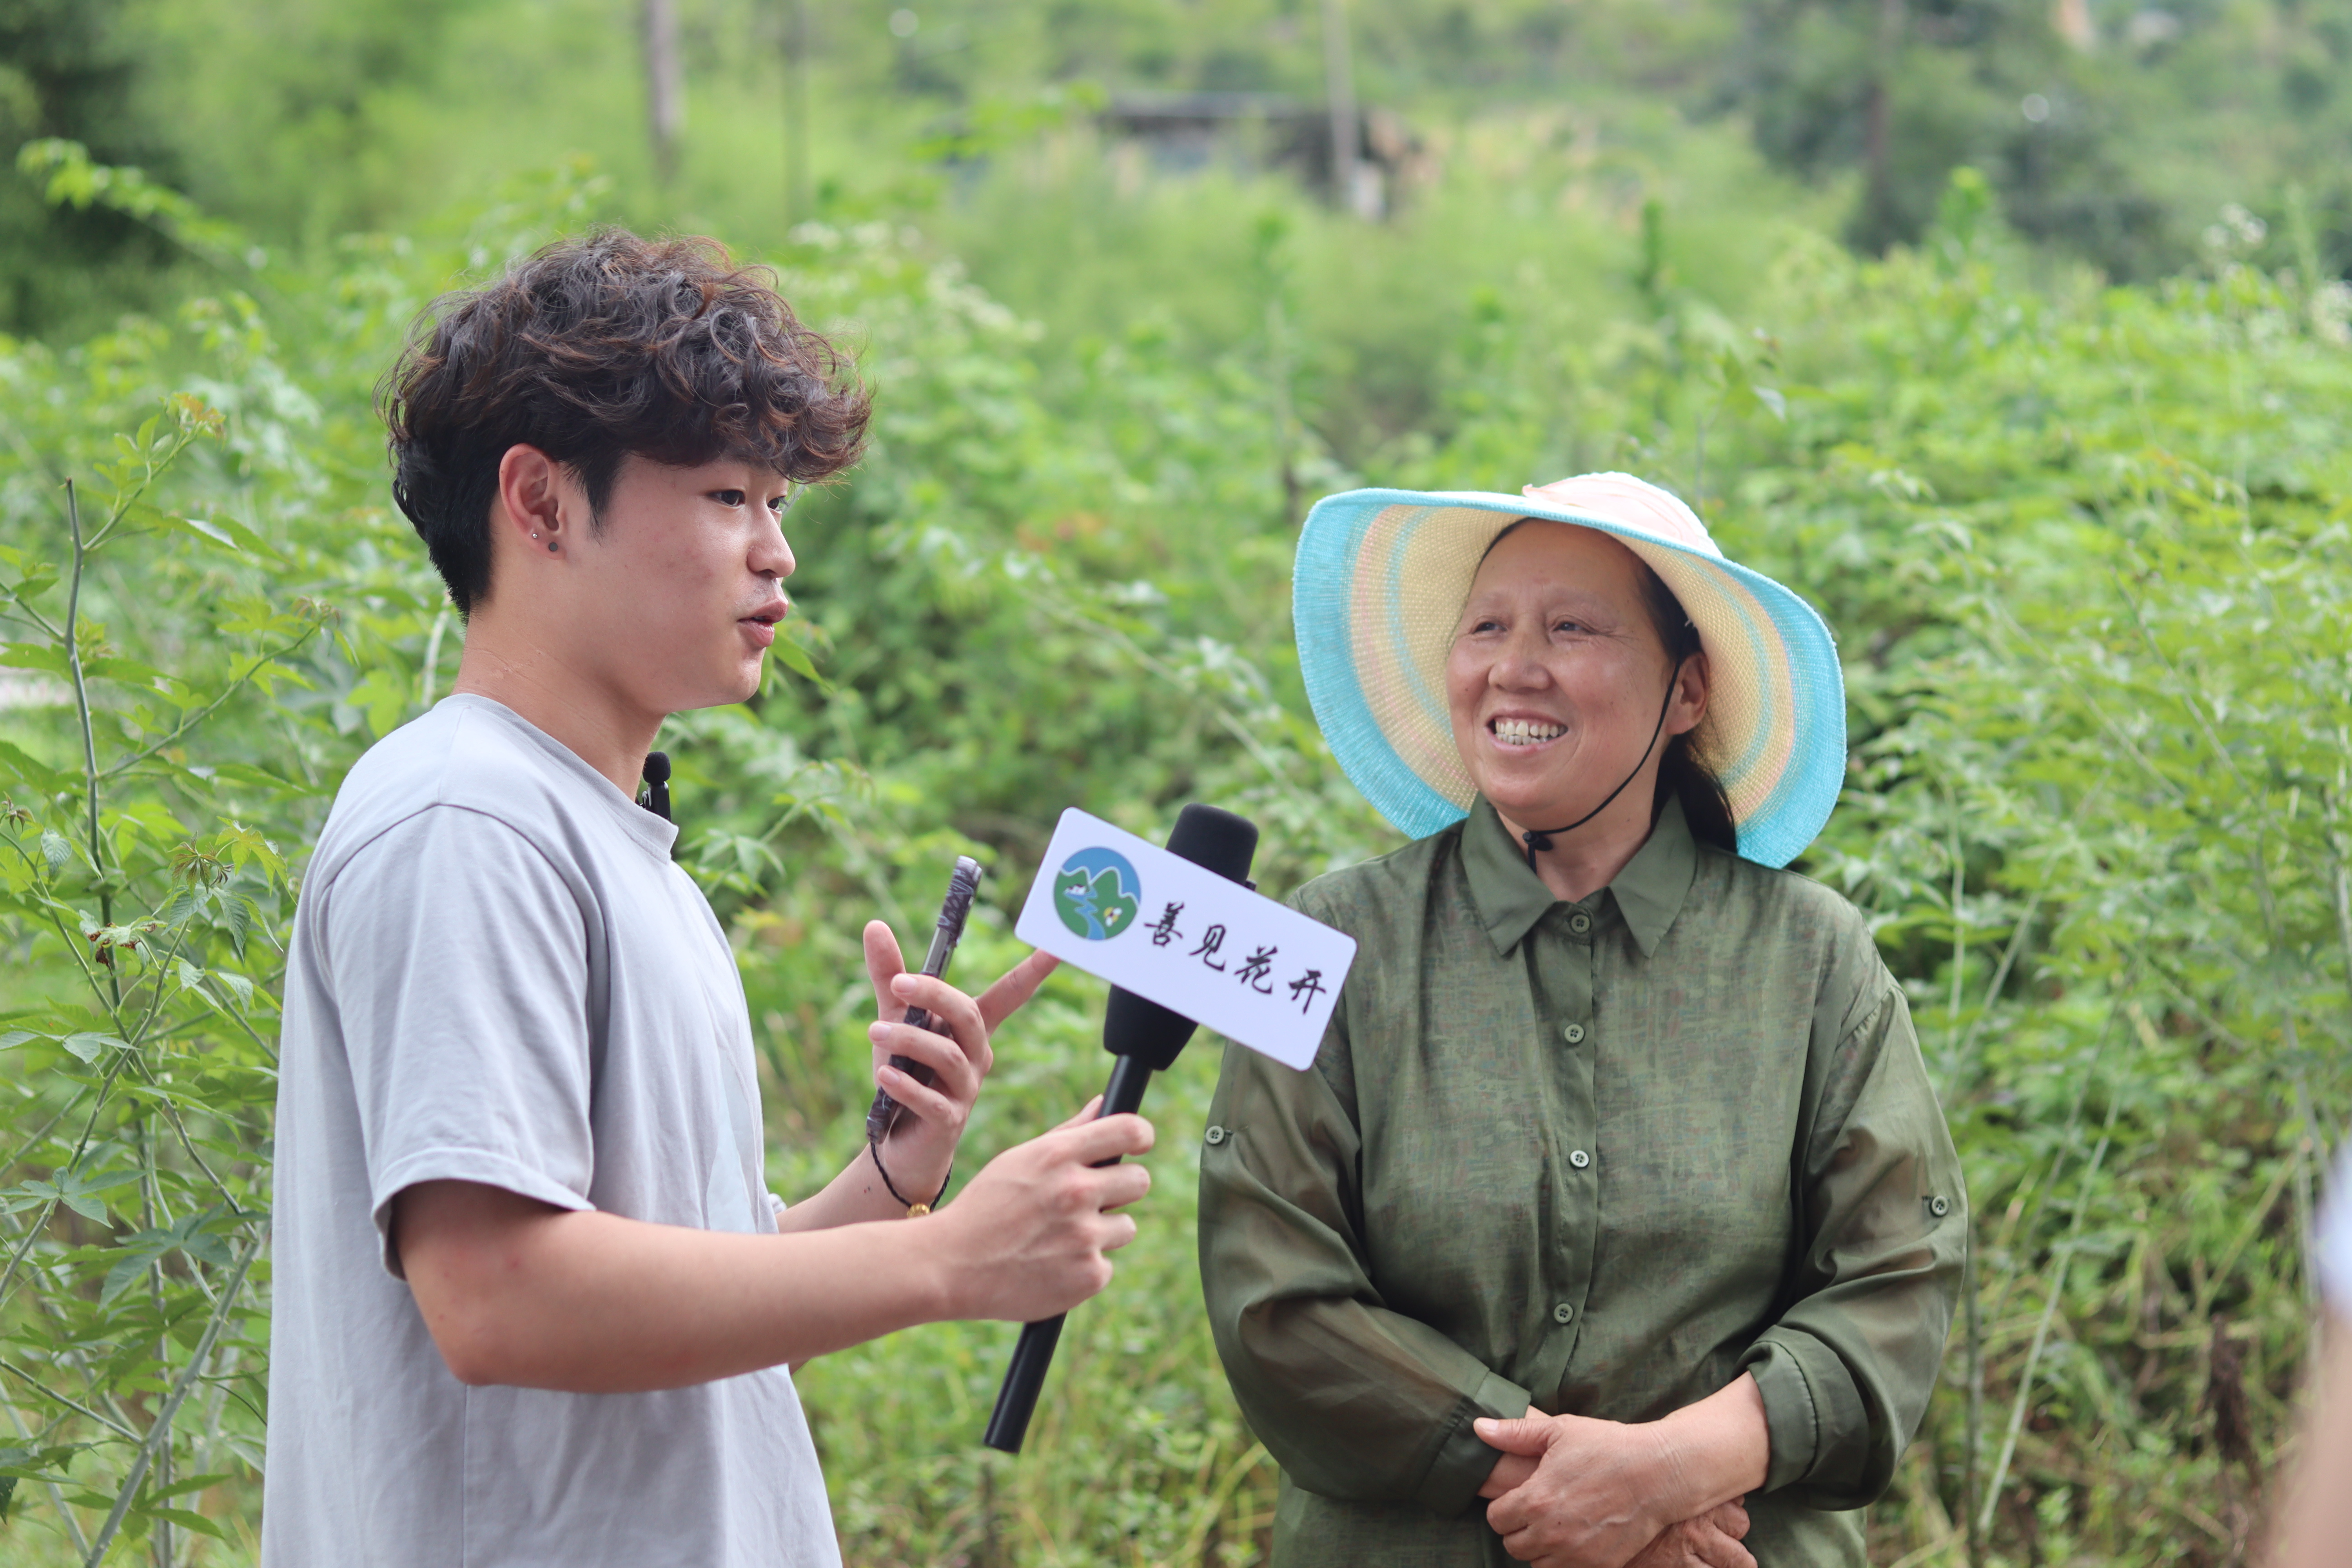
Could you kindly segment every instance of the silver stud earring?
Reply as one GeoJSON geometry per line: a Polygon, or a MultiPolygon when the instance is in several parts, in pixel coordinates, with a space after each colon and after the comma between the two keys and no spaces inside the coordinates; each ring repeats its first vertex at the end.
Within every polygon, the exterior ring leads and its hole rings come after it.
{"type": "Polygon", "coordinates": [[[547,544],[548,552],[557,552],[557,544],[555,541],[550,540],[547,544]]]}

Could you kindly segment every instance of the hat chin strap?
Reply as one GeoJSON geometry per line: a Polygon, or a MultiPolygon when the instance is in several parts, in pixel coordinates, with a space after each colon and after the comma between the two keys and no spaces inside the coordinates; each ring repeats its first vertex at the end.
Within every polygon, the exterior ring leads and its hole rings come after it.
{"type": "Polygon", "coordinates": [[[1603,812],[1639,774],[1654,749],[1678,683],[1680,672],[1688,656],[1678,660],[1669,679],[1652,737],[1632,772],[1592,810],[1571,824],[1559,827],[1523,831],[1521,836],[1526,847],[1526,858],[1530,872],[1539,875],[1537,860],[1538,854],[1554,849],[1553,836],[1573,832],[1603,812]]]}

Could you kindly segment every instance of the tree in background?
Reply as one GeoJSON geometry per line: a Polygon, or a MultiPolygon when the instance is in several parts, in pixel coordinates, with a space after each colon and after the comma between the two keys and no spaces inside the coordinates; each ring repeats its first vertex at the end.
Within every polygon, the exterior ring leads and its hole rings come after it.
{"type": "Polygon", "coordinates": [[[140,98],[142,58],[121,0],[0,0],[0,144],[11,156],[0,174],[0,331],[15,334],[81,327],[112,310],[157,301],[163,285],[157,276],[176,263],[177,252],[151,228],[110,208],[57,206],[45,200],[38,181],[15,171],[13,154],[21,143],[47,137],[82,142],[104,163],[144,165],[164,179],[182,175],[167,138],[152,132],[135,107],[140,98]]]}
{"type": "MultiPolygon", "coordinates": [[[[686,211],[741,238],[782,234],[783,192],[804,192],[793,217],[927,217],[962,200],[1015,150],[1003,134],[1059,92],[1066,121],[1121,91],[1276,93],[1312,110],[1331,80],[1321,12],[1297,0],[1221,0],[1181,8],[1145,0],[1014,5],[945,0],[898,6],[811,0],[642,0],[625,11],[582,0],[0,0],[0,144],[66,135],[246,225],[263,244],[308,246],[426,217],[450,192],[484,196],[520,161],[540,167],[572,151],[597,155],[635,221],[658,225],[686,211]]],[[[1410,120],[1434,139],[1433,170],[1474,141],[1553,118],[1603,151],[1676,139],[1675,116],[1738,127],[1775,163],[1848,204],[1843,236],[1866,252],[1918,239],[1954,167],[1984,169],[2011,229],[2121,278],[2149,279],[2200,259],[2204,230],[2225,202],[2275,213],[2299,185],[2312,251],[2325,273],[2352,265],[2352,14],[2301,0],[1700,0],[1668,7],[1640,0],[1352,1],[1345,8],[1357,98],[1410,120]]],[[[173,251],[101,209],[58,213],[11,179],[0,268],[8,331],[76,331],[173,262],[173,251]]],[[[2282,230],[2268,262],[2301,266],[2282,230]]]]}

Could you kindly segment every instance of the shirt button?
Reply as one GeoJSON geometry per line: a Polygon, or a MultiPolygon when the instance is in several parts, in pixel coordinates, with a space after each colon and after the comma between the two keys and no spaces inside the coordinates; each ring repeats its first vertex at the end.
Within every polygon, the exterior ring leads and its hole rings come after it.
{"type": "Polygon", "coordinates": [[[1580,1149],[1571,1152],[1569,1156],[1570,1164],[1580,1171],[1586,1168],[1591,1164],[1591,1157],[1587,1152],[1580,1149]]]}
{"type": "Polygon", "coordinates": [[[1937,1217],[1943,1217],[1948,1213],[1950,1206],[1948,1200],[1939,1195],[1929,1199],[1929,1206],[1932,1214],[1937,1217]]]}
{"type": "Polygon", "coordinates": [[[1587,934],[1591,928],[1591,919],[1588,913],[1578,911],[1570,915],[1568,924],[1572,933],[1579,935],[1587,934]]]}
{"type": "Polygon", "coordinates": [[[1221,1126],[1212,1125],[1206,1129],[1204,1136],[1206,1142],[1213,1146],[1221,1144],[1225,1139],[1227,1135],[1226,1130],[1221,1126]]]}
{"type": "Polygon", "coordinates": [[[1555,1322],[1565,1325],[1572,1321],[1575,1314],[1575,1308],[1570,1303],[1563,1302],[1556,1305],[1551,1310],[1555,1322]]]}
{"type": "Polygon", "coordinates": [[[1566,1026],[1562,1031],[1563,1038],[1571,1046],[1580,1044],[1586,1037],[1586,1029],[1581,1024],[1572,1023],[1566,1026]]]}

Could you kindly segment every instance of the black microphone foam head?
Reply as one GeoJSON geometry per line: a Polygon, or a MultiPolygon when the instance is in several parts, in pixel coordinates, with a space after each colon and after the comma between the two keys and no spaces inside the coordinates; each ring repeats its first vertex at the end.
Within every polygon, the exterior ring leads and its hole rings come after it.
{"type": "MultiPolygon", "coordinates": [[[[1155,1072],[1168,1069],[1196,1030],[1196,1023],[1171,1009],[1115,986],[1109,995],[1104,1027],[1104,1047],[1114,1054],[1137,1059],[1155,1072]]],[[[1220,808],[1194,803],[1184,806],[1165,845],[1168,851],[1234,881],[1246,883],[1259,835],[1254,822],[1220,808]]]]}
{"type": "Polygon", "coordinates": [[[1230,811],[1194,802],[1184,806],[1165,845],[1167,851],[1236,882],[1247,882],[1260,833],[1253,822],[1230,811]]]}

